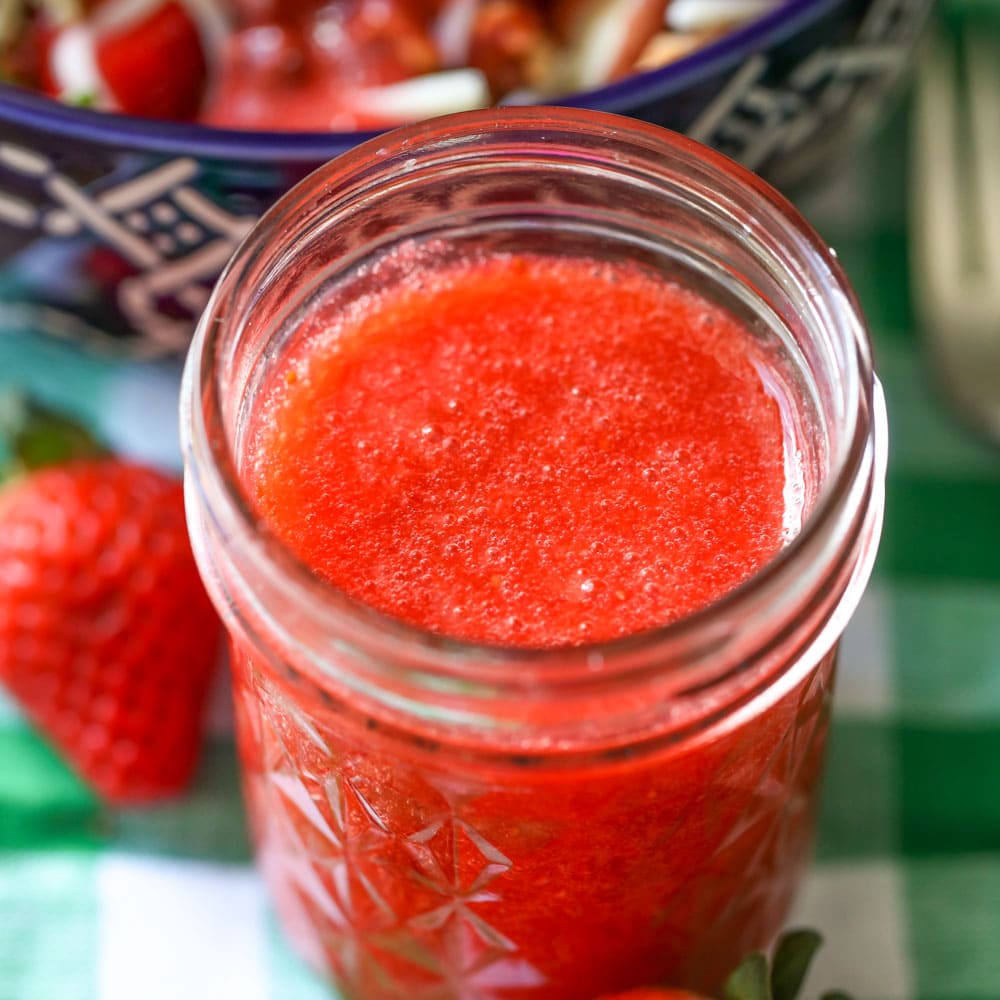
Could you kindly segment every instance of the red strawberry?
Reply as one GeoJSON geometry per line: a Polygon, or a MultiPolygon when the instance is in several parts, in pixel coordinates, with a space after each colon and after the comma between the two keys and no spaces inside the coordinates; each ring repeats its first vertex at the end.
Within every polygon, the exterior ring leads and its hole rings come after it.
{"type": "Polygon", "coordinates": [[[198,28],[186,7],[177,0],[167,0],[150,13],[98,34],[95,50],[96,62],[105,84],[123,113],[164,119],[185,120],[195,118],[206,88],[208,67],[198,28]]]}
{"type": "Polygon", "coordinates": [[[46,93],[69,103],[84,104],[137,116],[188,121],[196,116],[208,85],[208,62],[201,27],[183,0],[151,0],[139,4],[126,0],[101,0],[59,17],[61,7],[50,11],[51,3],[46,3],[36,23],[41,33],[41,84],[46,93]]]}
{"type": "Polygon", "coordinates": [[[181,483],[159,471],[97,453],[93,441],[61,420],[31,409],[32,429],[18,434],[16,448],[30,470],[0,489],[0,678],[28,715],[84,779],[112,803],[139,802],[179,792],[190,779],[199,749],[202,709],[218,646],[219,623],[200,582],[186,534],[181,483]],[[37,469],[48,458],[65,459],[57,464],[37,469]]]}

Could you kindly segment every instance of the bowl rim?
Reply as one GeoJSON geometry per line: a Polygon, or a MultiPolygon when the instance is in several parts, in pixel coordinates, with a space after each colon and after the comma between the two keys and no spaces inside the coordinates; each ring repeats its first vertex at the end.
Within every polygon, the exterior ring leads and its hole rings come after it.
{"type": "MultiPolygon", "coordinates": [[[[0,121],[41,129],[52,134],[126,149],[186,155],[201,159],[233,159],[246,162],[320,162],[389,130],[302,132],[226,129],[197,123],[173,122],[109,113],[65,105],[12,84],[0,83],[0,121]]],[[[669,64],[608,85],[555,98],[546,103],[625,114],[631,106],[677,90],[719,66],[794,34],[803,21],[810,20],[841,4],[845,0],[783,0],[774,9],[669,64]]]]}

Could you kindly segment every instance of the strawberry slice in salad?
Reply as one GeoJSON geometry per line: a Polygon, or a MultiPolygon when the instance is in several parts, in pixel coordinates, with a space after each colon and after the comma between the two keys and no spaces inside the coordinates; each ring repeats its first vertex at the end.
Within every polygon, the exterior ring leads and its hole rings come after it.
{"type": "Polygon", "coordinates": [[[594,87],[673,62],[743,22],[771,10],[781,0],[0,0],[0,79],[39,89],[64,102],[149,118],[192,120],[223,128],[306,131],[381,128],[494,103],[533,103],[594,87]]]}
{"type": "Polygon", "coordinates": [[[41,38],[39,75],[42,90],[63,101],[131,115],[176,120],[191,120],[198,115],[209,85],[209,53],[213,50],[215,36],[221,37],[227,29],[216,4],[191,0],[104,0],[72,11],[62,4],[57,8],[46,5],[38,24],[41,38]]]}
{"type": "Polygon", "coordinates": [[[101,80],[119,109],[128,114],[180,120],[193,118],[198,112],[208,81],[208,64],[198,26],[187,6],[178,0],[168,0],[118,24],[113,24],[96,34],[94,54],[101,80]]]}

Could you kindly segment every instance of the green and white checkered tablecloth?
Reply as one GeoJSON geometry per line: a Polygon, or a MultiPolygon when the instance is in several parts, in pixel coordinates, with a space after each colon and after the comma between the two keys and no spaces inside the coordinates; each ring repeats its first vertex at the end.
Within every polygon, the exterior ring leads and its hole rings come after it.
{"type": "MultiPolygon", "coordinates": [[[[828,939],[807,988],[843,987],[862,1000],[1000,1000],[1000,452],[972,439],[951,420],[925,384],[906,275],[903,115],[899,115],[852,170],[803,205],[837,249],[866,306],[889,399],[892,451],[886,529],[876,576],[845,641],[817,857],[794,919],[820,928],[828,939]]],[[[196,790],[176,805],[128,812],[106,812],[8,706],[0,706],[0,1000],[323,1000],[330,993],[287,951],[251,864],[242,815],[224,688],[221,684],[209,744],[196,790]]],[[[136,454],[176,466],[175,414],[178,366],[129,367],[87,357],[13,329],[0,334],[0,373],[88,416],[117,446],[136,454]]]]}

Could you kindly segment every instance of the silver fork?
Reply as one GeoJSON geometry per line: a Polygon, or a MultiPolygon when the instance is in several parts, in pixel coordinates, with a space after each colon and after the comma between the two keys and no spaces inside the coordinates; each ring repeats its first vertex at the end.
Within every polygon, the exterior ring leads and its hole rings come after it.
{"type": "Polygon", "coordinates": [[[995,439],[1000,441],[1000,34],[980,28],[965,27],[958,43],[932,38],[918,71],[912,148],[911,223],[911,272],[915,301],[933,374],[962,417],[995,439]]]}

